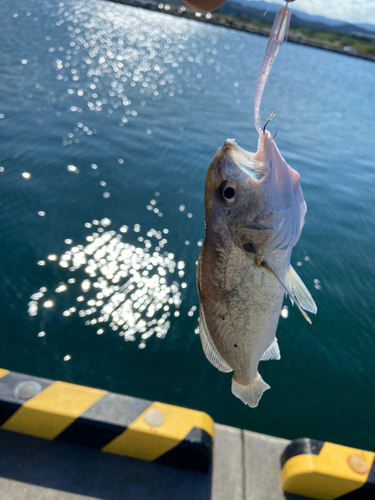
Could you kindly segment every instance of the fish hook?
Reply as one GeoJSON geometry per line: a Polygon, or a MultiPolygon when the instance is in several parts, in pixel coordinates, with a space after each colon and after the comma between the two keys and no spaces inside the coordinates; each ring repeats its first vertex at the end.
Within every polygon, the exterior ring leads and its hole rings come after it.
{"type": "Polygon", "coordinates": [[[273,112],[268,119],[263,128],[263,133],[265,133],[267,125],[268,125],[275,115],[275,112],[273,112]]]}

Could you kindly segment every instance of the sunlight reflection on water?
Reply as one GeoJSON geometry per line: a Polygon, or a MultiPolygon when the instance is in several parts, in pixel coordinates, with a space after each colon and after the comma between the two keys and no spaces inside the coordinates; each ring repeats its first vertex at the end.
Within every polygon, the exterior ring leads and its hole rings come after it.
{"type": "MultiPolygon", "coordinates": [[[[123,241],[123,235],[128,232],[128,227],[123,225],[118,233],[113,230],[104,230],[112,223],[107,217],[99,221],[84,224],[86,228],[97,227],[96,231],[86,237],[87,245],[73,245],[61,256],[50,255],[46,258],[72,273],[80,269],[85,275],[80,274],[80,279],[70,278],[58,284],[54,291],[55,302],[49,298],[47,287],[42,287],[30,297],[28,312],[30,316],[37,316],[40,308],[51,308],[58,305],[56,294],[68,293],[70,304],[61,314],[66,317],[76,314],[85,319],[85,326],[95,325],[97,334],[102,335],[108,328],[122,336],[126,342],[139,340],[139,348],[144,348],[147,339],[154,335],[158,338],[164,338],[169,330],[171,315],[178,317],[182,299],[180,288],[186,288],[187,284],[181,281],[184,276],[185,263],[181,261],[176,262],[174,254],[163,249],[167,243],[165,236],[169,230],[159,231],[152,229],[148,230],[144,237],[139,235],[138,240],[143,246],[137,246],[123,241]]],[[[141,226],[137,223],[132,230],[136,233],[141,233],[141,226]]],[[[197,308],[193,306],[187,315],[192,316],[197,308]]],[[[45,261],[39,261],[38,265],[45,265],[45,261]]]]}
{"type": "MultiPolygon", "coordinates": [[[[197,91],[209,95],[213,70],[217,81],[221,81],[228,72],[233,80],[233,95],[235,104],[240,105],[241,89],[233,67],[224,63],[218,55],[217,47],[220,42],[220,31],[211,29],[207,38],[207,29],[200,24],[181,19],[150,12],[105,2],[90,3],[82,0],[60,2],[57,6],[52,3],[44,2],[43,9],[54,19],[55,31],[45,36],[47,59],[56,71],[56,78],[61,86],[61,93],[49,89],[44,80],[29,87],[30,92],[23,99],[23,106],[31,105],[35,96],[34,92],[45,94],[45,102],[59,107],[62,111],[56,111],[57,117],[66,112],[77,114],[77,120],[62,138],[62,145],[67,146],[79,143],[84,136],[95,136],[99,131],[88,122],[87,110],[115,119],[120,127],[129,126],[139,114],[143,114],[150,101],[155,101],[197,91]]],[[[229,60],[237,53],[245,52],[245,43],[232,45],[226,42],[224,49],[229,60]]],[[[33,71],[35,62],[31,59],[19,61],[28,73],[33,71]]],[[[150,136],[154,131],[148,126],[144,132],[150,136]]]]}

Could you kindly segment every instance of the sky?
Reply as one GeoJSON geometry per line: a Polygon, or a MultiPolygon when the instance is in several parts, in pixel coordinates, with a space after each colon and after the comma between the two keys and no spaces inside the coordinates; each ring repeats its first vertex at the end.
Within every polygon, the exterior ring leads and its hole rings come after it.
{"type": "MultiPolygon", "coordinates": [[[[300,10],[315,15],[320,15],[334,19],[357,23],[370,23],[375,24],[375,0],[297,0],[290,6],[300,10]]],[[[279,0],[275,3],[281,3],[279,0]]]]}

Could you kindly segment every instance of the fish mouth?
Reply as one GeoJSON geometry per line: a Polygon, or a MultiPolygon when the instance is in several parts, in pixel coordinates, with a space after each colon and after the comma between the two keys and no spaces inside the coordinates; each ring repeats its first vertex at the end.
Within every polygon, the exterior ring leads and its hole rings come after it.
{"type": "Polygon", "coordinates": [[[227,139],[223,145],[222,150],[241,170],[250,175],[253,179],[257,181],[261,181],[270,170],[269,165],[265,162],[256,160],[257,153],[252,153],[239,146],[234,139],[227,139]]]}

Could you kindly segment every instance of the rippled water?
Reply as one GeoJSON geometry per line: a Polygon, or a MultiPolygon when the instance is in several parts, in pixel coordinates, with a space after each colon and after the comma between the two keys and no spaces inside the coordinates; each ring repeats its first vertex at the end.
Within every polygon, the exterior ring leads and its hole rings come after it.
{"type": "Polygon", "coordinates": [[[0,4],[3,27],[0,36],[3,52],[0,88],[1,296],[0,366],[21,372],[86,384],[140,397],[201,409],[211,414],[216,421],[288,438],[307,436],[374,450],[375,337],[373,333],[375,283],[374,252],[375,176],[373,142],[375,67],[371,62],[291,44],[284,45],[268,84],[262,108],[263,120],[276,111],[270,130],[278,131],[277,144],[287,161],[300,172],[308,210],[305,228],[291,260],[313,295],[319,309],[311,327],[287,301],[281,313],[278,335],[282,360],[261,364],[262,377],[271,385],[257,409],[251,410],[230,394],[230,375],[221,374],[205,360],[196,331],[198,320],[195,268],[204,233],[203,194],[206,169],[214,153],[227,137],[235,137],[240,145],[254,151],[258,137],[251,120],[253,92],[266,38],[101,1],[20,0],[0,4]]]}

